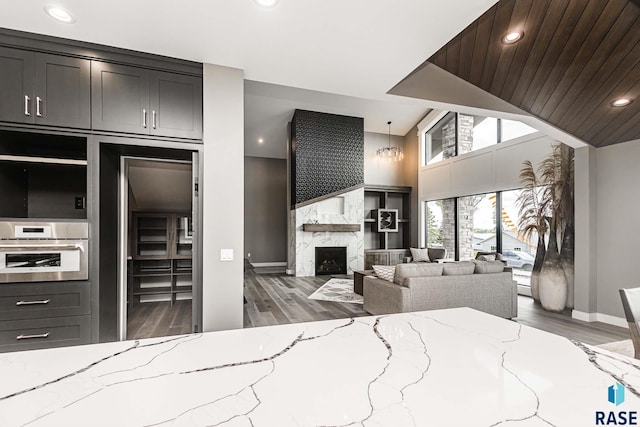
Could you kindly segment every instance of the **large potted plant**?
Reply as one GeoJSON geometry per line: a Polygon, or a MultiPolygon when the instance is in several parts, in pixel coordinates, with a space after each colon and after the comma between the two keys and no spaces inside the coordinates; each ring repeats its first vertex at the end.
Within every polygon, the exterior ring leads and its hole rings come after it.
{"type": "Polygon", "coordinates": [[[545,237],[548,229],[547,218],[546,214],[548,207],[543,197],[543,187],[538,178],[531,162],[525,160],[519,176],[522,185],[522,189],[515,203],[519,206],[519,220],[518,229],[519,233],[529,241],[537,237],[537,246],[535,259],[531,273],[530,284],[532,296],[535,302],[540,302],[539,291],[539,278],[546,252],[545,237]]]}
{"type": "Polygon", "coordinates": [[[518,200],[520,207],[520,232],[538,233],[538,251],[534,265],[534,270],[538,269],[534,276],[532,271],[532,295],[536,298],[534,290],[545,309],[559,312],[568,307],[573,307],[574,249],[574,152],[572,148],[562,144],[553,145],[552,153],[541,163],[536,175],[531,162],[524,162],[520,177],[524,189],[518,200]],[[541,247],[544,247],[544,236],[548,233],[548,244],[540,257],[541,247]],[[558,248],[558,241],[562,243],[558,248]]]}

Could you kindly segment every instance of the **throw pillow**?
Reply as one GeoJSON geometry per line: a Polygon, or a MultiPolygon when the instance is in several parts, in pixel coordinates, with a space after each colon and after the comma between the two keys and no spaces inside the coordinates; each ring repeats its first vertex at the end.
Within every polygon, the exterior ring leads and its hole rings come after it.
{"type": "Polygon", "coordinates": [[[373,269],[376,275],[381,279],[391,282],[393,282],[394,279],[396,266],[378,265],[373,265],[373,269]]]}
{"type": "Polygon", "coordinates": [[[479,274],[500,273],[504,271],[505,264],[501,261],[490,261],[472,260],[475,266],[474,273],[479,274]]]}
{"type": "Polygon", "coordinates": [[[413,262],[430,262],[430,259],[428,253],[428,249],[424,248],[420,249],[421,248],[410,248],[411,254],[412,254],[413,262]]]}
{"type": "Polygon", "coordinates": [[[470,261],[458,261],[460,262],[443,263],[443,275],[447,276],[460,275],[468,275],[473,274],[475,267],[474,263],[470,261]]]}
{"type": "Polygon", "coordinates": [[[496,254],[486,254],[484,255],[478,255],[476,259],[480,261],[495,261],[496,259],[496,254]]]}

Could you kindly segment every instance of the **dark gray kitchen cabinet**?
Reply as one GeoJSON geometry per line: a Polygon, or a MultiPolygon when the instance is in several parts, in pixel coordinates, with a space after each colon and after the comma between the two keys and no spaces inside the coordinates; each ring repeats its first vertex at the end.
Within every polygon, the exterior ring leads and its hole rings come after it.
{"type": "Polygon", "coordinates": [[[23,51],[14,49],[0,48],[0,121],[23,123],[33,123],[33,117],[31,114],[29,104],[33,95],[34,63],[35,60],[33,52],[23,51]]]}
{"type": "Polygon", "coordinates": [[[202,80],[198,77],[154,71],[140,68],[95,62],[92,68],[92,99],[93,129],[98,130],[195,139],[202,139],[202,80]]]}
{"type": "Polygon", "coordinates": [[[148,134],[149,114],[149,71],[139,68],[94,61],[92,65],[92,126],[94,130],[99,130],[119,132],[148,134]]]}
{"type": "Polygon", "coordinates": [[[151,134],[157,135],[195,139],[202,139],[202,79],[198,77],[161,72],[153,72],[150,85],[151,127],[151,134]]]}
{"type": "Polygon", "coordinates": [[[89,129],[91,117],[90,110],[90,60],[54,55],[37,53],[35,57],[35,124],[89,129]]]}
{"type": "Polygon", "coordinates": [[[0,48],[0,115],[0,121],[75,128],[90,128],[90,60],[5,48],[0,48]]]}

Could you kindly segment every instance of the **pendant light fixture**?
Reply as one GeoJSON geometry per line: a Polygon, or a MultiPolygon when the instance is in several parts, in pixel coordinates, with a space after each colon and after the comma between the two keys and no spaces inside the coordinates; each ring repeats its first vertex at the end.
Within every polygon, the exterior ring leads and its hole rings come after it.
{"type": "Polygon", "coordinates": [[[391,147],[391,134],[390,127],[392,122],[390,120],[388,123],[389,130],[388,133],[388,146],[377,149],[377,157],[382,160],[388,160],[397,161],[402,160],[403,156],[402,148],[398,147],[391,147]]]}

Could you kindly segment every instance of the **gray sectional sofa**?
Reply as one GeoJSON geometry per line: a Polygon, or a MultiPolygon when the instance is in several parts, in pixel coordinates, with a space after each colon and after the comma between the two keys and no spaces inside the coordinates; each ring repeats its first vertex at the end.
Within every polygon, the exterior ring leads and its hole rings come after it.
{"type": "Polygon", "coordinates": [[[408,312],[461,307],[468,307],[505,318],[517,317],[517,285],[512,279],[511,269],[506,267],[499,261],[462,261],[453,263],[410,263],[397,265],[393,283],[373,276],[366,276],[363,283],[364,309],[373,315],[403,312],[408,312]]]}

